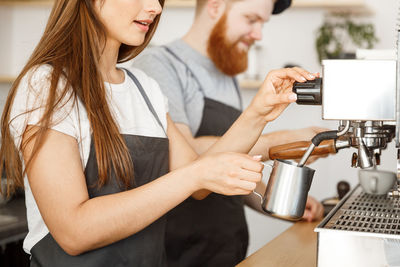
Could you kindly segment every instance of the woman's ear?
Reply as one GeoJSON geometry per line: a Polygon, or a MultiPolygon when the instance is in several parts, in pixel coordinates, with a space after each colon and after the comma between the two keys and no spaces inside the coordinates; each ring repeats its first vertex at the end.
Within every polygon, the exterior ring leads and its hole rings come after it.
{"type": "Polygon", "coordinates": [[[212,19],[218,20],[224,13],[227,5],[226,0],[208,0],[207,3],[206,8],[209,15],[212,19]]]}

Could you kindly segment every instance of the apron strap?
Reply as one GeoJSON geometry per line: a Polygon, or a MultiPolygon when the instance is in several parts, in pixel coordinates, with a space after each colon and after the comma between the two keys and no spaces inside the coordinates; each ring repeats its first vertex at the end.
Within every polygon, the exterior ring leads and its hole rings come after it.
{"type": "Polygon", "coordinates": [[[163,125],[162,125],[161,121],[158,116],[151,103],[140,82],[139,81],[128,69],[124,68],[123,68],[136,85],[145,101],[148,108],[155,118],[158,123],[161,127],[166,135],[167,137],[167,134],[165,130],[163,125]]]}
{"type": "MultiPolygon", "coordinates": [[[[202,87],[200,82],[197,77],[188,65],[173,51],[168,47],[166,46],[162,46],[167,52],[173,56],[185,66],[189,71],[194,79],[195,79],[199,86],[199,88],[202,93],[204,97],[206,97],[205,93],[202,87]]],[[[239,99],[240,109],[243,110],[243,106],[242,99],[239,89],[238,83],[235,77],[232,78],[235,88],[235,89],[239,99]]]]}
{"type": "Polygon", "coordinates": [[[168,47],[166,46],[162,46],[165,50],[179,61],[188,69],[192,77],[195,79],[199,86],[200,91],[202,92],[203,96],[205,96],[205,93],[202,87],[200,82],[194,73],[186,63],[174,52],[168,47]]]}
{"type": "Polygon", "coordinates": [[[242,97],[240,93],[239,84],[236,77],[233,77],[233,82],[235,86],[236,91],[239,99],[240,105],[240,110],[243,111],[243,104],[242,97]]]}

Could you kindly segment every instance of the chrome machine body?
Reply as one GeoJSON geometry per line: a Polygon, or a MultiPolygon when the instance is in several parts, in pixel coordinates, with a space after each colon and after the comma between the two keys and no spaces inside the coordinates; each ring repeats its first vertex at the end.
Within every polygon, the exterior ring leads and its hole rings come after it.
{"type": "MultiPolygon", "coordinates": [[[[386,195],[372,195],[365,193],[360,185],[346,195],[340,202],[315,229],[318,234],[317,265],[321,267],[345,266],[354,267],[400,266],[400,195],[399,191],[400,169],[400,30],[397,39],[397,58],[390,60],[323,60],[323,78],[301,84],[295,85],[294,90],[298,95],[297,104],[303,104],[322,105],[322,119],[338,121],[338,138],[336,142],[336,149],[352,147],[356,149],[350,161],[350,166],[368,170],[380,165],[380,154],[394,138],[397,149],[393,156],[397,159],[397,179],[393,189],[386,195]]],[[[312,143],[302,159],[303,162],[314,148],[312,143]]]]}
{"type": "Polygon", "coordinates": [[[350,127],[344,138],[348,140],[351,146],[357,148],[358,152],[353,154],[351,161],[352,167],[369,168],[380,164],[380,153],[394,137],[396,128],[396,94],[397,90],[396,83],[396,60],[325,60],[323,66],[322,115],[323,119],[330,120],[337,120],[341,121],[339,129],[344,128],[344,123],[349,123],[350,127]]]}
{"type": "MultiPolygon", "coordinates": [[[[328,120],[339,120],[339,130],[347,129],[346,133],[340,137],[347,145],[356,149],[349,165],[363,169],[374,168],[380,164],[380,155],[382,150],[386,148],[388,143],[395,139],[397,150],[397,158],[400,153],[399,146],[400,111],[399,60],[325,60],[323,64],[323,81],[320,92],[322,101],[322,118],[328,120]]],[[[359,185],[352,191],[335,207],[315,230],[318,234],[318,255],[317,259],[319,267],[342,266],[400,266],[400,201],[397,182],[394,189],[386,195],[375,196],[365,193],[359,185]]],[[[400,174],[400,162],[398,158],[397,165],[397,177],[399,182],[400,174]]],[[[305,96],[305,100],[316,99],[312,96],[305,96]]]]}

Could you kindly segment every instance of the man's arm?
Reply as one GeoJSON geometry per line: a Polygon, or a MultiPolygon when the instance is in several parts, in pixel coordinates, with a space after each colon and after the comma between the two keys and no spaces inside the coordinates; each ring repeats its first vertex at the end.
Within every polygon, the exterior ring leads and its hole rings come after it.
{"type": "Polygon", "coordinates": [[[204,154],[214,143],[218,141],[220,137],[216,136],[208,136],[194,137],[188,125],[181,123],[175,123],[176,126],[185,138],[187,141],[192,147],[199,155],[204,154]]]}
{"type": "Polygon", "coordinates": [[[269,149],[274,146],[295,142],[302,141],[309,141],[317,134],[323,131],[327,131],[328,129],[317,127],[309,127],[307,128],[298,129],[292,130],[285,130],[277,131],[265,134],[260,137],[249,153],[251,155],[262,155],[262,160],[264,161],[269,160],[269,149]]]}
{"type": "MultiPolygon", "coordinates": [[[[327,129],[316,127],[310,127],[306,128],[294,130],[283,130],[265,134],[260,137],[249,153],[249,154],[253,156],[258,155],[262,155],[262,161],[269,160],[268,154],[270,147],[287,143],[295,142],[300,141],[308,141],[318,133],[327,129]]],[[[217,136],[210,136],[194,137],[191,132],[191,131],[187,125],[180,123],[176,123],[177,128],[178,128],[190,145],[194,148],[196,152],[200,155],[204,153],[216,142],[221,138],[217,136]]]]}

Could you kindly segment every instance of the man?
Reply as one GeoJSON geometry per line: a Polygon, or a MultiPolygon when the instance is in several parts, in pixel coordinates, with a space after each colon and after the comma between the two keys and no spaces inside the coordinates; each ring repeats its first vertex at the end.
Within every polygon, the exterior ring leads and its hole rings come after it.
{"type": "MultiPolygon", "coordinates": [[[[159,83],[169,102],[169,113],[181,132],[198,153],[202,154],[221,136],[225,133],[241,113],[242,105],[239,89],[234,76],[246,70],[248,50],[255,41],[260,40],[262,27],[272,14],[280,13],[290,5],[291,0],[219,0],[197,0],[195,20],[188,33],[181,39],[164,46],[150,49],[134,61],[135,66],[142,69],[159,83]]],[[[245,200],[239,196],[228,197],[216,194],[212,194],[200,202],[190,198],[168,214],[166,245],[169,266],[233,266],[245,258],[248,242],[248,234],[243,205],[244,201],[255,209],[260,210],[260,200],[249,195],[245,200]]],[[[268,148],[274,145],[301,140],[310,140],[320,129],[308,128],[303,130],[282,131],[263,135],[249,154],[254,155],[261,155],[264,160],[268,159],[268,148]]],[[[322,217],[322,206],[310,197],[304,217],[309,220],[322,217]]]]}

